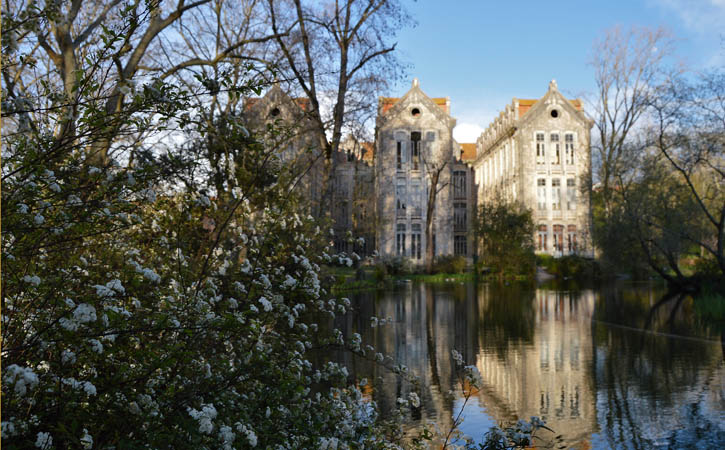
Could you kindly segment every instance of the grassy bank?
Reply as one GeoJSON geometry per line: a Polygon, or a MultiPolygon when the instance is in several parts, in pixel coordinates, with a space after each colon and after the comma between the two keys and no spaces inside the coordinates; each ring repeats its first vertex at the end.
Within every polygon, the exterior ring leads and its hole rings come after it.
{"type": "Polygon", "coordinates": [[[344,267],[327,267],[323,268],[323,276],[334,278],[332,285],[332,293],[338,293],[371,289],[377,289],[389,287],[399,282],[407,280],[430,283],[463,282],[474,280],[475,274],[471,272],[461,273],[437,273],[433,274],[415,273],[403,273],[392,275],[386,273],[376,266],[365,266],[360,268],[344,267]]]}

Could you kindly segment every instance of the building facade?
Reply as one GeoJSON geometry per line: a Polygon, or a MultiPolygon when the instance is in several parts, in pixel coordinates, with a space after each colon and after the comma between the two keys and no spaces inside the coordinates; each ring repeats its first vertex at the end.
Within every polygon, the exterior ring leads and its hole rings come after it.
{"type": "Polygon", "coordinates": [[[475,194],[472,184],[472,170],[463,159],[461,146],[452,138],[456,121],[450,114],[450,98],[429,98],[420,88],[419,81],[415,79],[410,90],[400,98],[379,98],[376,127],[375,182],[376,209],[378,218],[376,237],[378,253],[383,257],[404,257],[416,265],[423,265],[429,241],[434,256],[459,255],[470,259],[472,254],[471,226],[475,194]],[[428,229],[429,214],[432,225],[428,229]]]}
{"type": "Polygon", "coordinates": [[[592,256],[591,234],[590,181],[591,166],[590,137],[591,121],[583,114],[580,100],[568,100],[559,92],[556,82],[552,81],[546,94],[539,100],[514,99],[481,135],[476,142],[476,158],[473,164],[480,202],[504,201],[521,203],[532,211],[536,227],[534,241],[537,252],[557,256],[572,254],[592,256]]]}
{"type": "MultiPolygon", "coordinates": [[[[538,100],[514,99],[473,143],[458,144],[452,136],[456,121],[450,114],[450,98],[429,98],[421,89],[418,80],[414,79],[410,90],[400,98],[379,97],[374,143],[359,142],[351,137],[343,141],[335,158],[330,216],[333,221],[336,251],[370,256],[375,250],[383,258],[404,258],[416,265],[423,265],[429,241],[434,256],[457,255],[472,263],[476,248],[473,224],[477,204],[496,201],[517,202],[532,210],[536,228],[534,239],[537,252],[557,256],[572,254],[592,256],[590,196],[590,131],[592,124],[582,111],[580,100],[566,100],[552,80],[546,94],[538,100]],[[364,243],[357,242],[349,237],[364,237],[364,243]]],[[[305,101],[290,98],[275,85],[264,98],[248,100],[247,111],[260,122],[279,120],[297,124],[298,131],[286,137],[290,142],[279,145],[283,162],[300,167],[300,186],[313,203],[320,198],[324,178],[321,152],[314,151],[315,139],[304,125],[305,101]]]]}

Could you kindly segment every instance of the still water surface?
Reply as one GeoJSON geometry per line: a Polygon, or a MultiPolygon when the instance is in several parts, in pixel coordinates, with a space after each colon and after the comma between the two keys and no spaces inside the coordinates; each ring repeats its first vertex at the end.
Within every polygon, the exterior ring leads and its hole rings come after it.
{"type": "MultiPolygon", "coordinates": [[[[564,436],[564,445],[573,448],[725,448],[725,366],[720,329],[699,319],[690,298],[664,300],[662,286],[632,284],[594,289],[529,288],[516,285],[502,287],[488,284],[462,283],[439,284],[403,283],[390,290],[352,294],[353,312],[337,324],[345,334],[360,333],[364,342],[407,366],[420,380],[421,409],[414,411],[410,426],[433,422],[446,431],[464,403],[450,350],[455,349],[480,370],[484,387],[467,402],[461,431],[479,440],[492,425],[513,423],[518,418],[542,417],[555,432],[564,436]],[[390,325],[371,327],[371,317],[393,319],[390,325]]],[[[382,367],[344,352],[333,356],[347,365],[355,378],[371,380],[366,388],[383,411],[390,411],[398,397],[407,395],[412,386],[382,367]]]]}

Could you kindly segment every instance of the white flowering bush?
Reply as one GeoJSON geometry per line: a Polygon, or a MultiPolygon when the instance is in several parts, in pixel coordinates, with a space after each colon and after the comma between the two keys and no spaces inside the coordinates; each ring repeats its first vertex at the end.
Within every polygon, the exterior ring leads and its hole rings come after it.
{"type": "MultiPolygon", "coordinates": [[[[109,112],[103,106],[108,96],[119,93],[98,82],[104,70],[112,70],[129,28],[144,18],[125,10],[124,27],[99,30],[96,47],[77,62],[83,67],[69,97],[63,83],[39,85],[37,100],[19,99],[3,106],[2,275],[2,448],[395,448],[378,425],[376,410],[348,380],[347,370],[332,362],[313,366],[310,355],[330,345],[346,345],[341,336],[318,322],[345,311],[349,301],[330,299],[318,276],[327,241],[312,218],[304,215],[271,148],[252,137],[238,118],[227,120],[223,132],[198,126],[172,142],[194,142],[169,146],[149,138],[154,132],[189,120],[189,110],[203,118],[203,104],[191,105],[192,94],[158,80],[136,82],[133,91],[126,89],[119,110],[109,112]]],[[[4,18],[3,25],[22,30],[24,17],[4,18]]],[[[2,56],[19,62],[24,48],[21,44],[2,56]]],[[[224,86],[242,96],[250,86],[224,86]]]]}

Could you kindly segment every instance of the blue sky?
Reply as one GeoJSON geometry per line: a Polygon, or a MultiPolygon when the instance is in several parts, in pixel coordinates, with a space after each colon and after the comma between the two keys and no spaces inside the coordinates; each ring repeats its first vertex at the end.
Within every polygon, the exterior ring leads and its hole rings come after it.
{"type": "MultiPolygon", "coordinates": [[[[560,90],[567,96],[578,97],[594,91],[593,72],[588,65],[594,41],[603,35],[604,31],[615,26],[630,26],[667,27],[676,39],[677,56],[693,69],[725,64],[725,0],[540,1],[536,0],[502,1],[446,0],[403,0],[417,23],[416,27],[402,30],[398,39],[398,49],[403,60],[411,64],[409,78],[418,77],[424,92],[433,97],[450,96],[452,104],[452,115],[459,120],[454,135],[460,142],[473,142],[478,134],[512,98],[537,98],[543,96],[551,79],[556,79],[560,90]]],[[[399,96],[406,92],[410,86],[410,79],[386,95],[399,96]]]]}

